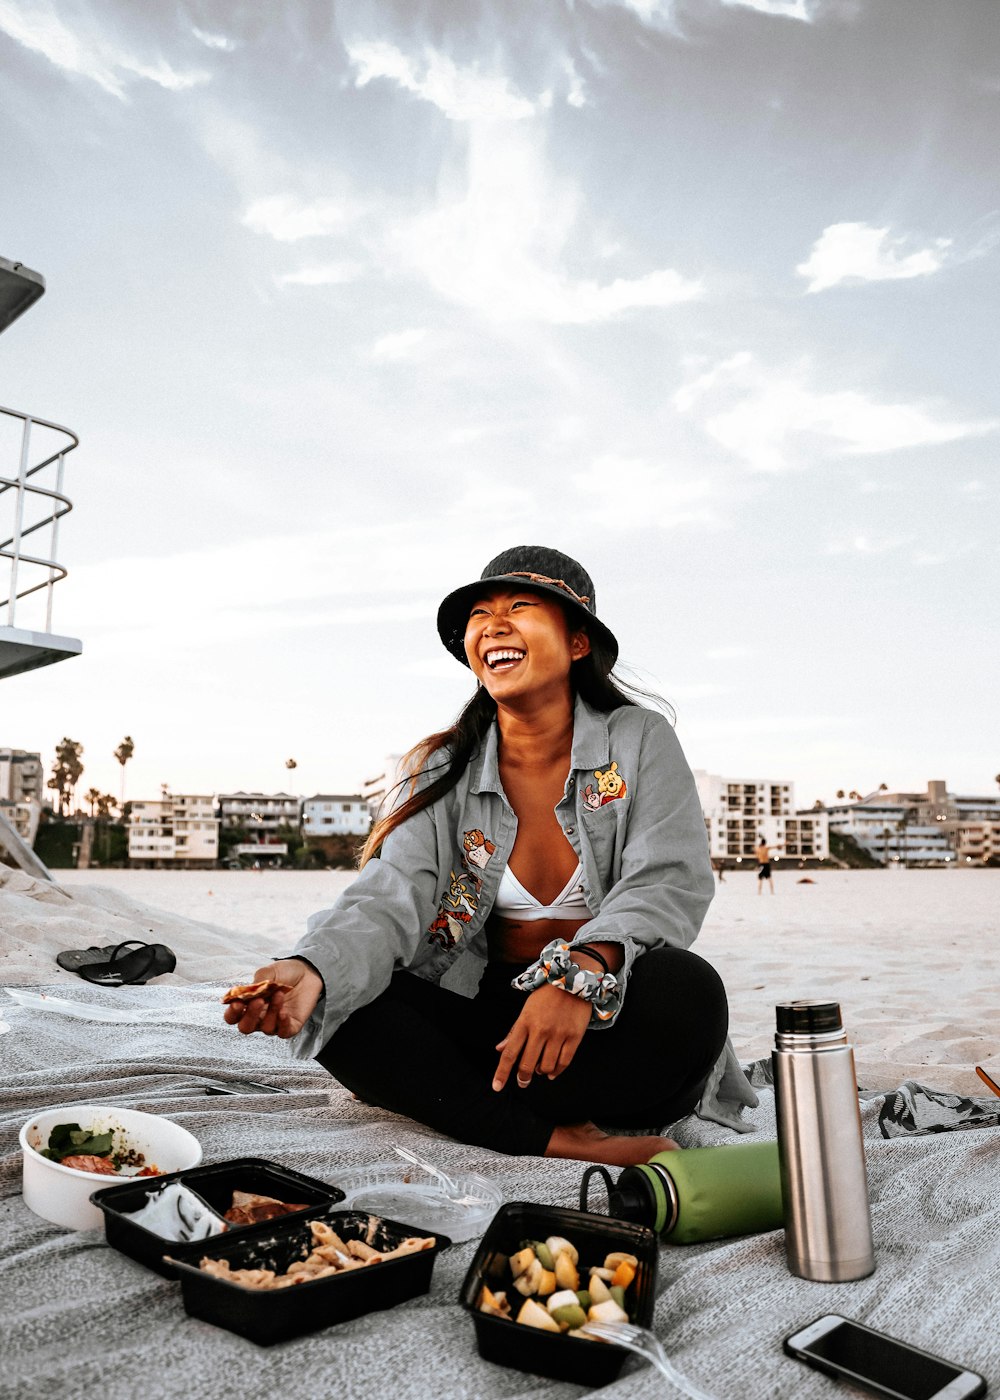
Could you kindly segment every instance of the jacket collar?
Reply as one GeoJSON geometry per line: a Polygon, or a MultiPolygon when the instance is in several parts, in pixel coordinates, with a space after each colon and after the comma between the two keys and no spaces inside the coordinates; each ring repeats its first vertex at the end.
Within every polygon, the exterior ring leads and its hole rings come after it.
{"type": "MultiPolygon", "coordinates": [[[[608,714],[594,709],[577,694],[574,707],[574,728],[571,755],[571,771],[591,771],[609,762],[610,752],[608,714]]],[[[479,754],[470,764],[470,791],[475,793],[492,792],[502,794],[498,763],[499,732],[497,722],[493,721],[479,754]]]]}

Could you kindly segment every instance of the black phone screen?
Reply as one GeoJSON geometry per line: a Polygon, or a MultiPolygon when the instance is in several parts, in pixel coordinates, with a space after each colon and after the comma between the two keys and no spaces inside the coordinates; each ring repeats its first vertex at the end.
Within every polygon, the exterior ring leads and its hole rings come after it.
{"type": "Polygon", "coordinates": [[[823,1336],[811,1342],[805,1350],[811,1355],[910,1400],[929,1400],[961,1373],[960,1369],[937,1359],[912,1350],[903,1344],[845,1321],[823,1336]]]}

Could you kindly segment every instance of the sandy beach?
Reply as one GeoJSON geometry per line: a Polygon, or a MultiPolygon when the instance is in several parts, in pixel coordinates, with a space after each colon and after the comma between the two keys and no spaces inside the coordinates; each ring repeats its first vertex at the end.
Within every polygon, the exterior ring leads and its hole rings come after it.
{"type": "MultiPolygon", "coordinates": [[[[719,969],[729,991],[732,1037],[738,1055],[746,1061],[767,1055],[772,1047],[774,1003],[793,997],[830,996],[841,1001],[863,1086],[884,1089],[910,1077],[955,1092],[977,1093],[976,1063],[1000,1072],[1000,1030],[996,1014],[996,989],[1000,976],[1000,871],[813,871],[805,884],[800,871],[778,867],[775,894],[758,893],[753,875],[731,873],[719,887],[695,949],[719,969]]],[[[309,914],[332,903],[351,878],[351,873],[60,871],[58,888],[40,886],[19,873],[0,868],[0,985],[26,986],[80,981],[54,964],[59,950],[135,937],[167,943],[177,955],[177,972],[156,980],[162,984],[240,981],[263,962],[292,948],[309,914]]]]}

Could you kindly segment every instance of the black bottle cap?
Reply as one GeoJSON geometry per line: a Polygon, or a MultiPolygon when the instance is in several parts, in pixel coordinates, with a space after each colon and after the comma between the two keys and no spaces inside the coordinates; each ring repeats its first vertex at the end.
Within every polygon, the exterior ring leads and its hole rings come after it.
{"type": "Polygon", "coordinates": [[[799,1000],[776,1005],[776,1021],[778,1033],[819,1034],[843,1030],[840,1004],[834,1001],[820,1001],[799,1000]]]}

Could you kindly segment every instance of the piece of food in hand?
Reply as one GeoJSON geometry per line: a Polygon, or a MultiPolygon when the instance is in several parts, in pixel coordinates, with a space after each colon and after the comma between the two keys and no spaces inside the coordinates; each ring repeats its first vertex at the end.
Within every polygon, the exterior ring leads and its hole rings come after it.
{"type": "Polygon", "coordinates": [[[257,999],[263,999],[269,1002],[277,992],[287,992],[291,990],[291,986],[269,979],[250,984],[237,985],[230,988],[221,999],[223,1004],[230,1004],[237,1001],[248,1002],[257,999]]]}
{"type": "Polygon", "coordinates": [[[247,1225],[279,1217],[308,1208],[307,1203],[286,1203],[277,1199],[262,1195],[234,1190],[230,1207],[224,1214],[224,1218],[234,1224],[247,1225]]]}

